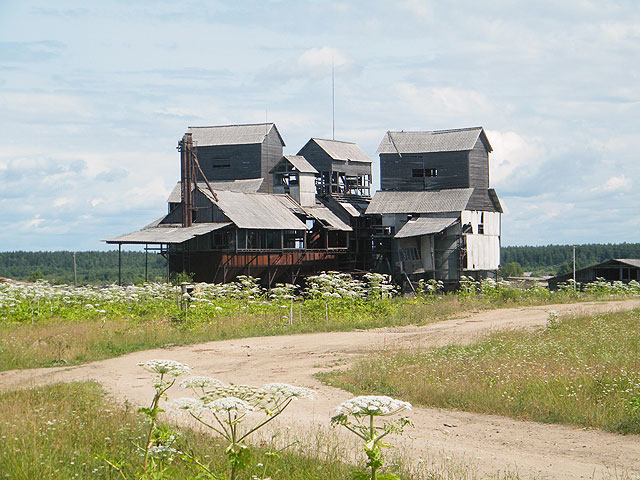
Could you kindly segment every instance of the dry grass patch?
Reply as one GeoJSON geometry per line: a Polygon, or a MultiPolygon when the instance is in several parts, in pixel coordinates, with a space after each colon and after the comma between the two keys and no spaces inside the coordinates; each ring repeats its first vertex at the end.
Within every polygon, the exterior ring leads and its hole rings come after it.
{"type": "Polygon", "coordinates": [[[420,351],[384,351],[362,358],[348,371],[331,373],[323,377],[330,383],[357,393],[372,392],[400,397],[415,404],[493,414],[548,423],[573,424],[627,434],[640,434],[640,309],[629,312],[561,319],[544,329],[533,332],[516,331],[494,334],[470,346],[451,346],[420,351]]]}

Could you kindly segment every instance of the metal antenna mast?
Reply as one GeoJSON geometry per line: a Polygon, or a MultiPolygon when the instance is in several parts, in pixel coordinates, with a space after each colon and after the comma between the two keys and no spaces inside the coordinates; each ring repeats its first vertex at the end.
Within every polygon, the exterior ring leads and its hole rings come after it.
{"type": "Polygon", "coordinates": [[[332,140],[335,140],[335,85],[334,64],[334,60],[332,56],[332,140]]]}

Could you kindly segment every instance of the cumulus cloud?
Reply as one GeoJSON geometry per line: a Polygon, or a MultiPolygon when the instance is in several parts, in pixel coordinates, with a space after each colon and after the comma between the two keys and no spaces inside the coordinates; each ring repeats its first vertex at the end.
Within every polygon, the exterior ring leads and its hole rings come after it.
{"type": "Polygon", "coordinates": [[[449,118],[453,117],[476,118],[485,118],[495,111],[493,104],[485,94],[474,90],[440,86],[436,87],[419,87],[412,83],[402,82],[395,86],[396,95],[411,110],[433,117],[440,117],[449,118]]]}
{"type": "Polygon", "coordinates": [[[623,175],[615,176],[609,178],[602,184],[591,189],[596,192],[616,192],[627,191],[631,189],[632,183],[631,179],[626,177],[623,173],[623,175]]]}
{"type": "Polygon", "coordinates": [[[487,136],[493,148],[493,152],[490,155],[490,180],[493,187],[498,188],[509,188],[511,184],[517,183],[525,179],[534,177],[546,160],[544,150],[537,138],[525,137],[514,131],[503,132],[495,130],[486,130],[487,136]]]}

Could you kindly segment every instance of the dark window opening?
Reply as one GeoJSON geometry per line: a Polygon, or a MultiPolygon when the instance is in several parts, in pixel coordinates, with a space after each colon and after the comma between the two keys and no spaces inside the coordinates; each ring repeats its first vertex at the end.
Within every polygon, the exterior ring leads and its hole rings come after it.
{"type": "Polygon", "coordinates": [[[435,177],[439,174],[437,169],[412,169],[412,177],[415,178],[431,177],[435,177]]]}

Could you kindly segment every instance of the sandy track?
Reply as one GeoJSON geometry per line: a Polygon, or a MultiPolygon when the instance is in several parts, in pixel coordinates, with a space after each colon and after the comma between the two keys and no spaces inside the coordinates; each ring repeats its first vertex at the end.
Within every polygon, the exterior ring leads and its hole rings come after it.
{"type": "MultiPolygon", "coordinates": [[[[364,331],[324,333],[240,339],[139,352],[112,359],[71,367],[10,371],[0,373],[0,390],[61,381],[96,379],[118,400],[143,406],[151,397],[150,377],[135,364],[153,358],[167,358],[184,362],[192,366],[195,374],[210,375],[225,381],[258,385],[266,382],[279,381],[314,388],[318,393],[316,400],[299,402],[291,407],[282,421],[301,429],[327,426],[332,408],[351,396],[344,391],[321,384],[313,375],[338,363],[347,362],[371,350],[395,346],[409,347],[467,343],[490,331],[514,328],[533,328],[545,325],[549,309],[565,314],[595,313],[640,307],[640,299],[605,303],[588,303],[493,310],[469,314],[463,317],[419,327],[388,328],[364,331]]],[[[459,461],[472,463],[479,472],[518,471],[522,477],[569,479],[590,478],[610,478],[612,471],[640,472],[640,438],[569,427],[517,421],[502,417],[426,408],[415,408],[410,415],[416,427],[407,434],[414,458],[427,457],[437,460],[449,456],[459,461]]],[[[176,388],[172,395],[180,396],[185,393],[176,388]]]]}

